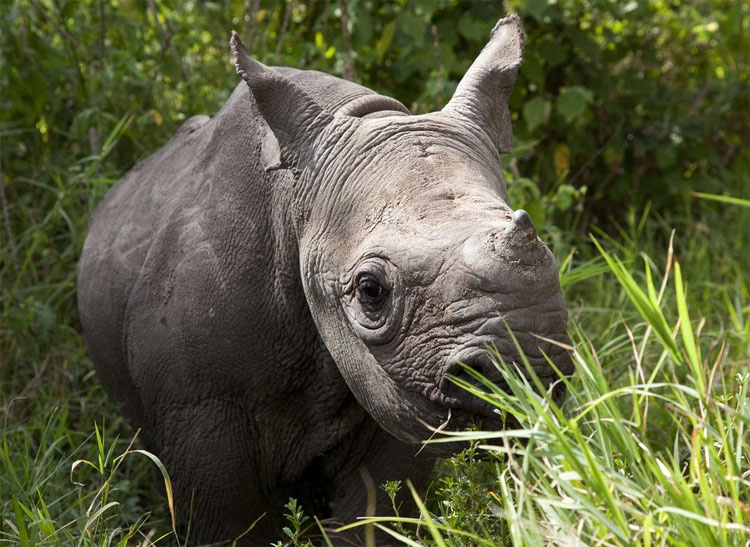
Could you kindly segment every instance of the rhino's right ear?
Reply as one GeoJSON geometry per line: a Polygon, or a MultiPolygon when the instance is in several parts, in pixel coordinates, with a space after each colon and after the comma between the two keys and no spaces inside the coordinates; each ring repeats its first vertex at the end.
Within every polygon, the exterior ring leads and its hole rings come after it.
{"type": "Polygon", "coordinates": [[[518,15],[512,14],[498,22],[492,31],[490,40],[460,82],[452,98],[442,111],[463,118],[482,130],[490,139],[498,152],[510,152],[512,148],[512,132],[508,101],[520,66],[524,55],[524,43],[523,30],[518,15]]]}
{"type": "Polygon", "coordinates": [[[247,82],[260,113],[270,127],[280,145],[280,165],[273,167],[283,167],[301,170],[310,158],[309,153],[319,135],[334,119],[330,113],[324,111],[316,101],[291,81],[278,72],[255,60],[251,57],[237,33],[233,30],[230,45],[234,55],[236,72],[247,82]]]}

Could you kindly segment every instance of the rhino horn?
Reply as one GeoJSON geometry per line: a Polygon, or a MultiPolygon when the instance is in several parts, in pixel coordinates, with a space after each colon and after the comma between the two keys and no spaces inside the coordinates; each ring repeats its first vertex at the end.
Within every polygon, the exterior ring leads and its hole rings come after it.
{"type": "Polygon", "coordinates": [[[512,133],[508,101],[520,66],[524,55],[524,43],[523,32],[519,17],[515,13],[498,21],[492,32],[490,40],[461,80],[452,98],[442,112],[457,115],[477,125],[489,136],[498,152],[506,153],[512,151],[512,133]]]}
{"type": "Polygon", "coordinates": [[[275,166],[297,168],[307,160],[304,156],[305,151],[312,149],[312,144],[328,124],[333,120],[333,116],[324,110],[316,101],[290,80],[275,70],[257,61],[251,57],[236,31],[232,31],[230,42],[235,61],[236,71],[248,85],[260,113],[278,140],[281,151],[281,165],[275,166]]]}

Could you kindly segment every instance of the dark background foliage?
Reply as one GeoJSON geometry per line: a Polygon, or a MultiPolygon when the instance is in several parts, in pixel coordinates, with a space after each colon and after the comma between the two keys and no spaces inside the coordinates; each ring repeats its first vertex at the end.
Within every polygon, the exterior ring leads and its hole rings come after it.
{"type": "Polygon", "coordinates": [[[0,278],[4,316],[49,326],[75,319],[74,299],[75,263],[85,231],[88,213],[108,188],[128,169],[165,142],[185,119],[198,113],[214,114],[238,82],[227,43],[231,28],[241,32],[255,56],[264,62],[320,70],[347,77],[402,100],[415,113],[439,109],[486,41],[496,20],[510,10],[521,14],[527,35],[526,57],[511,100],[516,144],[514,153],[503,159],[513,206],[526,208],[554,246],[573,233],[585,234],[593,226],[621,225],[629,212],[650,208],[677,226],[690,225],[693,190],[748,197],[750,122],[749,64],[750,4],[734,1],[513,0],[506,3],[447,0],[196,1],[156,0],[31,0],[1,2],[0,120],[3,214],[0,278]]]}
{"type": "MultiPolygon", "coordinates": [[[[506,2],[443,0],[225,0],[0,0],[0,218],[0,401],[9,433],[28,430],[33,438],[17,461],[32,477],[43,477],[42,468],[66,475],[73,452],[102,411],[113,431],[122,431],[96,382],[80,334],[75,305],[76,265],[90,212],[107,190],[127,170],[167,141],[182,122],[194,114],[214,114],[238,83],[227,42],[232,28],[240,32],[254,55],[264,63],[320,70],[348,78],[399,99],[416,114],[442,108],[486,41],[496,20],[510,11],[521,14],[526,33],[526,58],[511,99],[516,151],[502,158],[513,208],[525,207],[561,259],[574,247],[583,248],[588,230],[624,239],[633,257],[637,255],[637,236],[647,221],[660,227],[649,232],[656,248],[665,248],[671,227],[686,236],[711,236],[713,255],[687,268],[686,274],[709,284],[728,270],[747,283],[750,233],[746,210],[714,203],[709,210],[694,191],[750,198],[750,3],[734,0],[510,0],[506,2]]],[[[9,512],[7,485],[32,493],[39,487],[57,501],[70,499],[69,480],[42,485],[9,475],[0,480],[0,507],[9,512]]],[[[127,518],[141,515],[136,498],[122,504],[127,518]]],[[[132,480],[149,473],[141,467],[132,480]]],[[[600,294],[611,290],[599,281],[600,294]]]]}
{"type": "Polygon", "coordinates": [[[162,144],[187,116],[214,113],[237,83],[226,42],[232,27],[240,31],[262,62],[320,70],[344,76],[401,100],[416,113],[441,108],[486,40],[495,21],[509,9],[522,15],[527,35],[526,57],[511,101],[517,150],[508,165],[515,176],[532,180],[520,197],[538,222],[545,223],[547,213],[566,213],[577,204],[582,214],[574,218],[582,231],[622,216],[624,203],[640,208],[650,201],[657,211],[682,206],[692,190],[748,194],[734,179],[748,168],[748,42],[750,11],[747,2],[725,1],[514,0],[507,3],[442,0],[383,2],[374,0],[280,1],[56,1],[3,2],[2,165],[8,202],[30,194],[26,181],[60,177],[67,180],[84,166],[82,159],[98,155],[117,122],[130,113],[134,118],[98,174],[114,177],[162,144]],[[58,173],[44,172],[53,164],[58,173]]]}

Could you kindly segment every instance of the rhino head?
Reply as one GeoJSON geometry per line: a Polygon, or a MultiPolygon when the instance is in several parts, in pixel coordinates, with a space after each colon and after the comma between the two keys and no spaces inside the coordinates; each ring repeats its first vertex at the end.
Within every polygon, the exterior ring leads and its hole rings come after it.
{"type": "Polygon", "coordinates": [[[423,424],[440,425],[451,415],[450,430],[465,425],[476,417],[497,420],[491,406],[457,387],[448,377],[464,375],[463,362],[502,384],[485,348],[494,345],[508,362],[519,360],[507,327],[512,330],[539,377],[549,385],[558,379],[543,355],[549,356],[566,375],[571,370],[568,354],[549,340],[566,343],[566,313],[559,286],[556,259],[538,237],[528,213],[510,208],[498,153],[511,151],[512,137],[508,101],[523,54],[523,33],[517,16],[499,20],[488,43],[460,83],[450,102],[439,112],[412,117],[398,102],[375,94],[361,98],[334,112],[327,111],[289,79],[252,59],[236,35],[231,39],[238,72],[248,82],[257,106],[279,143],[281,165],[296,173],[288,216],[297,240],[302,285],[316,328],[352,393],[381,426],[404,442],[418,442],[429,434],[423,424]]]}

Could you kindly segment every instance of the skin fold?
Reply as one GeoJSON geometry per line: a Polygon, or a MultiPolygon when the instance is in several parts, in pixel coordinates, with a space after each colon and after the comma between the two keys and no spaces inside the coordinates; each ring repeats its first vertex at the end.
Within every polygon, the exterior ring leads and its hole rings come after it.
{"type": "MultiPolygon", "coordinates": [[[[320,72],[266,67],[250,57],[236,34],[230,41],[242,81],[217,115],[192,117],[165,146],[131,170],[108,193],[94,212],[79,266],[78,299],[84,333],[96,370],[113,403],[141,433],[141,441],[164,462],[173,482],[178,524],[194,543],[232,540],[262,517],[238,543],[252,545],[279,539],[284,505],[291,496],[320,517],[348,523],[367,512],[366,475],[378,486],[387,480],[412,480],[420,489],[439,450],[419,444],[450,417],[448,429],[460,429],[477,420],[500,428],[501,422],[489,406],[456,387],[448,378],[465,374],[457,362],[465,362],[499,383],[503,380],[487,357],[485,346],[494,345],[509,362],[518,358],[506,328],[512,329],[538,375],[549,385],[556,378],[544,355],[569,374],[570,359],[561,348],[534,335],[566,344],[566,317],[554,257],[537,236],[528,214],[510,209],[498,154],[510,150],[512,139],[507,101],[523,56],[523,36],[517,16],[499,20],[489,41],[442,111],[416,117],[395,100],[320,72]]],[[[379,492],[375,512],[388,515],[389,501],[379,492]]]]}

